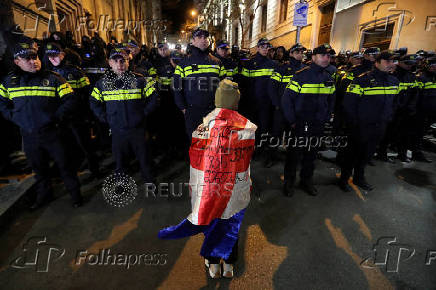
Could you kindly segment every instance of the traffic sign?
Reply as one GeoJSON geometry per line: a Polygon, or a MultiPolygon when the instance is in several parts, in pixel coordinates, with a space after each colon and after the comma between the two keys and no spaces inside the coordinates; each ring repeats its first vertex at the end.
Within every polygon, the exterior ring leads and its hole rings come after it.
{"type": "Polygon", "coordinates": [[[293,24],[295,26],[306,26],[307,24],[307,19],[309,4],[307,3],[296,3],[295,6],[293,24]]]}

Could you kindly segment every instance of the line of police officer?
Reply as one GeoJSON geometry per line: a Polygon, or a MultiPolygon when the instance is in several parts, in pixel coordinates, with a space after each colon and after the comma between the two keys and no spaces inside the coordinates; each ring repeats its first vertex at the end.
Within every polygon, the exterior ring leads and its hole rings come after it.
{"type": "MultiPolygon", "coordinates": [[[[428,58],[426,69],[417,77],[411,73],[414,55],[404,55],[394,73],[393,54],[373,48],[349,56],[350,63],[337,69],[333,64],[335,51],[327,44],[315,48],[305,66],[302,61],[305,48],[299,43],[291,47],[289,61],[273,61],[267,57],[271,45],[266,38],[259,39],[254,57],[239,63],[229,55],[229,43],[218,41],[215,56],[209,52],[209,32],[199,28],[194,31],[189,55],[177,61],[170,58],[167,43],[158,44],[158,55],[152,61],[135,65],[134,70],[142,72],[148,78],[129,69],[129,56],[124,47],[114,47],[108,56],[110,68],[94,86],[89,102],[92,111],[99,121],[110,125],[112,137],[112,151],[118,172],[126,172],[132,151],[139,162],[144,182],[153,182],[154,178],[149,165],[150,158],[145,138],[147,129],[155,133],[163,144],[174,143],[174,129],[179,133],[184,129],[180,126],[183,116],[187,139],[203,119],[214,107],[214,95],[219,81],[226,77],[239,82],[241,93],[240,111],[259,126],[258,141],[264,133],[277,137],[290,128],[293,137],[318,138],[324,133],[324,125],[335,115],[335,132],[346,132],[349,145],[339,152],[338,159],[342,172],[339,185],[342,190],[349,191],[349,177],[353,174],[353,183],[369,191],[373,188],[365,179],[364,170],[380,143],[379,157],[384,158],[387,145],[393,142],[385,132],[389,122],[406,127],[401,134],[407,142],[397,144],[401,159],[407,162],[406,149],[412,149],[414,160],[429,161],[420,150],[420,143],[430,115],[435,113],[435,58],[428,58]]],[[[88,106],[89,80],[79,68],[63,64],[63,50],[54,44],[47,45],[46,52],[54,71],[42,70],[33,41],[25,38],[14,47],[14,61],[18,68],[3,80],[0,87],[0,110],[4,117],[19,126],[23,137],[24,149],[34,171],[39,185],[38,197],[31,208],[37,208],[53,197],[49,181],[47,153],[55,160],[65,184],[72,196],[75,208],[83,204],[76,172],[78,168],[68,157],[59,131],[67,125],[87,159],[91,171],[97,175],[99,171],[96,158],[89,146],[89,128],[84,121],[88,106]],[[83,112],[82,118],[77,118],[78,112],[83,112]]],[[[297,165],[301,162],[300,187],[311,195],[319,194],[313,183],[314,163],[318,148],[288,146],[284,171],[284,195],[293,196],[297,165]]],[[[265,167],[272,166],[274,149],[260,146],[260,153],[265,152],[265,167]]],[[[180,134],[176,139],[184,139],[180,134]]]]}

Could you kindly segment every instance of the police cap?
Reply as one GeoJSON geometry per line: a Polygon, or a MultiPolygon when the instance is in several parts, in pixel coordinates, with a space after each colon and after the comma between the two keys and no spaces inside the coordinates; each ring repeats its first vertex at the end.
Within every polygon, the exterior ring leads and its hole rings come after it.
{"type": "Polygon", "coordinates": [[[49,43],[46,45],[45,54],[46,54],[50,56],[57,55],[61,53],[62,51],[62,49],[60,45],[56,43],[49,43]]]}
{"type": "Polygon", "coordinates": [[[335,53],[335,52],[331,47],[330,45],[326,43],[327,44],[323,44],[315,48],[312,53],[313,55],[320,54],[327,54],[334,55],[335,53]]]}
{"type": "Polygon", "coordinates": [[[31,56],[35,56],[37,55],[37,51],[34,45],[34,41],[31,38],[27,37],[23,37],[14,45],[13,50],[13,52],[14,58],[21,57],[25,58],[31,56]]]}
{"type": "Polygon", "coordinates": [[[258,48],[259,46],[268,45],[268,47],[272,47],[272,46],[267,38],[260,38],[257,43],[258,48]]]}
{"type": "Polygon", "coordinates": [[[364,50],[364,54],[371,55],[376,55],[380,54],[380,48],[376,47],[369,47],[371,48],[367,48],[364,50]]]}
{"type": "Polygon", "coordinates": [[[209,32],[206,30],[199,27],[197,28],[192,32],[192,36],[193,38],[202,36],[207,37],[209,37],[209,32]]]}
{"type": "Polygon", "coordinates": [[[124,48],[122,47],[116,47],[112,49],[109,55],[109,59],[121,58],[128,59],[128,54],[124,48]]]}
{"type": "Polygon", "coordinates": [[[218,48],[225,49],[229,49],[230,47],[229,43],[228,42],[224,40],[220,40],[219,42],[218,40],[216,47],[218,48]]]}
{"type": "Polygon", "coordinates": [[[294,44],[290,49],[290,51],[291,53],[295,51],[305,51],[306,49],[302,44],[298,43],[294,44]]]}

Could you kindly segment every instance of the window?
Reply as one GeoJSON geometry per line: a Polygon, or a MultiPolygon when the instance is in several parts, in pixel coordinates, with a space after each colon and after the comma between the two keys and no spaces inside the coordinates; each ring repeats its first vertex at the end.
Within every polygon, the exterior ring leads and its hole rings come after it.
{"type": "Polygon", "coordinates": [[[378,47],[382,50],[389,49],[390,43],[393,35],[394,23],[389,23],[389,24],[376,27],[368,29],[363,31],[362,38],[363,36],[362,43],[362,48],[374,47],[378,47]]]}
{"type": "Polygon", "coordinates": [[[287,19],[287,18],[288,0],[281,0],[280,3],[279,21],[279,23],[281,23],[287,19]]]}
{"type": "Polygon", "coordinates": [[[332,26],[332,22],[334,13],[335,4],[334,2],[332,3],[327,5],[321,8],[320,9],[321,15],[319,32],[318,41],[318,45],[320,45],[324,43],[329,43],[330,41],[330,35],[332,26]]]}
{"type": "Polygon", "coordinates": [[[266,31],[267,23],[267,4],[266,4],[262,6],[262,13],[261,17],[262,15],[261,24],[261,32],[265,32],[266,31]]]}

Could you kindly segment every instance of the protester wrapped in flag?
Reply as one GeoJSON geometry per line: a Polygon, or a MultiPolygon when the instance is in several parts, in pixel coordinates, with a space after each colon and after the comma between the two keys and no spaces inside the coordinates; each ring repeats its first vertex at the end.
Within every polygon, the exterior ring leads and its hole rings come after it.
{"type": "Polygon", "coordinates": [[[258,127],[237,112],[240,96],[237,84],[225,78],[216,90],[215,101],[216,108],[203,119],[203,123],[193,132],[191,146],[189,151],[190,159],[190,188],[192,213],[178,225],[169,227],[160,231],[158,235],[160,239],[176,239],[203,233],[205,237],[200,253],[205,259],[206,265],[212,278],[217,278],[221,276],[220,260],[223,259],[224,277],[233,277],[233,265],[237,256],[237,246],[238,234],[244,214],[250,200],[251,181],[250,176],[250,163],[255,144],[255,132],[258,127]]]}

